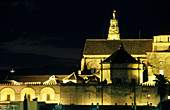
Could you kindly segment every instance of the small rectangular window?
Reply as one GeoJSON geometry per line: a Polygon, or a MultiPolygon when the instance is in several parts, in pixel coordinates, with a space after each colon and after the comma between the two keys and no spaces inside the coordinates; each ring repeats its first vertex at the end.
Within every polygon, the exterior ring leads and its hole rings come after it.
{"type": "Polygon", "coordinates": [[[168,38],[168,43],[169,41],[169,36],[168,38]]]}
{"type": "Polygon", "coordinates": [[[27,94],[27,100],[30,101],[30,96],[31,98],[30,94],[27,94]]]}
{"type": "Polygon", "coordinates": [[[10,101],[10,94],[8,94],[7,97],[7,101],[10,101]]]}
{"type": "Polygon", "coordinates": [[[90,93],[89,95],[89,100],[90,98],[90,93]]]}
{"type": "Polygon", "coordinates": [[[168,96],[168,101],[170,98],[170,96],[168,96]]]}
{"type": "Polygon", "coordinates": [[[163,73],[163,70],[159,70],[159,72],[161,75],[165,75],[163,73]]]}
{"type": "Polygon", "coordinates": [[[47,94],[47,101],[50,101],[50,94],[47,94]]]}

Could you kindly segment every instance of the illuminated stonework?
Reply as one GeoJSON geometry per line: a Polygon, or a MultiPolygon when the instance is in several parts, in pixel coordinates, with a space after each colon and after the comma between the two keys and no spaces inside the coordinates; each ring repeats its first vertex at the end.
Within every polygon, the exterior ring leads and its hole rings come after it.
{"type": "Polygon", "coordinates": [[[69,83],[67,82],[73,83],[77,83],[77,79],[75,73],[73,71],[73,73],[69,75],[63,79],[63,83],[69,83]]]}
{"type": "Polygon", "coordinates": [[[11,88],[3,88],[5,89],[1,90],[1,101],[15,101],[15,91],[11,88]]]}
{"type": "MultiPolygon", "coordinates": [[[[128,104],[126,105],[131,105],[133,103],[133,99],[130,98],[135,96],[133,92],[134,88],[134,87],[130,85],[126,84],[112,85],[104,85],[102,88],[102,85],[93,83],[91,84],[86,84],[80,85],[72,84],[52,85],[24,85],[1,85],[0,88],[1,93],[0,96],[1,101],[0,103],[9,103],[9,101],[23,101],[23,95],[27,94],[26,95],[28,100],[32,101],[32,98],[37,98],[38,100],[36,101],[41,102],[52,103],[56,104],[57,103],[71,105],[69,104],[84,105],[91,105],[92,103],[96,105],[97,103],[105,105],[115,105],[116,102],[119,105],[125,105],[126,102],[128,104]]],[[[155,95],[156,93],[156,88],[153,86],[136,86],[136,101],[137,105],[147,105],[148,95],[149,93],[150,95],[150,103],[155,106],[159,103],[159,96],[155,95]]]]}
{"type": "MultiPolygon", "coordinates": [[[[159,102],[159,96],[157,93],[157,89],[154,82],[155,78],[154,74],[162,74],[170,80],[170,35],[164,35],[154,36],[154,39],[120,39],[119,29],[118,25],[118,21],[115,17],[115,9],[113,15],[113,19],[111,19],[110,24],[108,38],[106,39],[87,39],[85,45],[82,59],[81,60],[81,70],[78,71],[78,75],[75,71],[69,75],[26,75],[22,76],[16,75],[11,75],[9,79],[14,79],[12,80],[2,80],[0,83],[0,99],[1,103],[7,103],[11,101],[23,101],[26,94],[27,100],[31,101],[36,98],[38,102],[54,103],[67,104],[88,105],[100,103],[98,104],[103,105],[113,105],[116,103],[119,105],[131,105],[134,101],[134,86],[131,85],[136,84],[135,88],[136,94],[136,105],[146,105],[150,103],[156,107],[159,102]]],[[[168,93],[166,99],[170,98],[168,93]]]]}
{"type": "Polygon", "coordinates": [[[159,36],[154,36],[153,49],[152,51],[156,51],[154,52],[159,51],[166,51],[170,50],[170,35],[157,35],[159,36]]]}
{"type": "Polygon", "coordinates": [[[27,96],[27,100],[32,101],[35,97],[35,90],[31,88],[25,88],[21,90],[21,101],[24,101],[24,96],[26,95],[27,96]]]}
{"type": "Polygon", "coordinates": [[[40,101],[45,101],[50,102],[51,100],[51,102],[55,101],[55,92],[52,88],[48,87],[46,87],[41,90],[40,101]]]}
{"type": "Polygon", "coordinates": [[[50,79],[46,81],[42,84],[45,85],[56,85],[57,83],[57,79],[55,75],[54,75],[49,78],[50,79]]]}
{"type": "Polygon", "coordinates": [[[113,19],[110,20],[110,24],[108,38],[106,39],[111,40],[120,40],[120,36],[118,24],[118,21],[115,17],[116,10],[113,10],[113,19]]]}

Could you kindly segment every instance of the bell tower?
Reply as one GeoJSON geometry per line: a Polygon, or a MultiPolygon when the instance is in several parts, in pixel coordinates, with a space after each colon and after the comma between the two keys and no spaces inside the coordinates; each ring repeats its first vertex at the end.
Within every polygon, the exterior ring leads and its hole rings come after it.
{"type": "Polygon", "coordinates": [[[113,10],[113,19],[110,20],[110,24],[108,36],[107,40],[120,40],[120,33],[119,32],[118,21],[115,17],[116,10],[113,10]]]}

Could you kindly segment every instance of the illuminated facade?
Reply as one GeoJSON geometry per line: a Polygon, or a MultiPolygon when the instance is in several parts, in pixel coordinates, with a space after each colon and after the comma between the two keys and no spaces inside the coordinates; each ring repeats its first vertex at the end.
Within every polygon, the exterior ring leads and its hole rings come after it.
{"type": "Polygon", "coordinates": [[[154,36],[154,39],[120,39],[119,27],[118,26],[118,21],[115,16],[115,10],[113,13],[113,19],[111,19],[110,24],[108,38],[106,39],[87,39],[85,45],[83,55],[81,62],[81,70],[78,71],[78,74],[74,73],[67,75],[41,75],[19,76],[12,76],[7,80],[1,81],[0,92],[0,99],[1,103],[12,101],[24,101],[24,96],[26,93],[27,99],[31,101],[36,98],[38,102],[54,103],[67,104],[88,105],[95,104],[114,105],[116,102],[118,105],[122,105],[126,104],[131,105],[134,101],[134,96],[135,96],[137,106],[138,105],[146,105],[150,103],[155,106],[159,103],[159,97],[157,94],[157,89],[153,80],[155,80],[155,76],[152,74],[162,74],[170,80],[170,35],[164,35],[154,36]],[[135,83],[136,85],[135,90],[133,84],[135,83]]]}
{"type": "MultiPolygon", "coordinates": [[[[153,39],[120,39],[119,29],[118,24],[118,22],[115,17],[115,11],[114,10],[113,15],[113,19],[110,20],[110,24],[108,38],[106,39],[87,39],[85,45],[83,55],[83,57],[81,61],[81,70],[80,74],[85,74],[91,70],[91,74],[94,74],[99,73],[97,74],[100,78],[102,76],[101,81],[105,81],[105,77],[107,79],[108,83],[112,83],[111,78],[113,79],[112,76],[118,73],[122,74],[121,73],[117,71],[119,67],[123,67],[120,65],[131,65],[131,66],[134,71],[136,67],[140,71],[133,72],[136,73],[139,73],[135,80],[139,84],[143,84],[141,85],[147,84],[154,85],[153,79],[154,81],[155,79],[154,73],[155,74],[161,74],[168,78],[169,81],[170,79],[170,60],[170,35],[162,35],[154,36],[153,39]],[[110,57],[111,57],[119,51],[120,45],[123,45],[125,51],[131,55],[131,57],[135,58],[138,62],[135,68],[135,63],[133,62],[128,64],[126,61],[117,63],[117,65],[113,60],[114,64],[108,62],[106,65],[105,61],[110,57]],[[144,72],[148,74],[144,76],[143,77],[144,72]],[[117,68],[117,70],[113,70],[113,68],[117,68]],[[104,65],[104,69],[102,71],[101,67],[102,69],[104,65]]],[[[119,53],[118,57],[119,56],[121,55],[121,56],[120,60],[125,57],[126,57],[126,54],[120,55],[124,53],[119,53]]],[[[128,77],[130,77],[128,71],[122,73],[127,73],[128,77]]],[[[120,78],[124,77],[125,74],[124,75],[120,75],[119,79],[120,78]]],[[[127,81],[123,80],[122,78],[122,82],[127,81]]],[[[132,79],[134,78],[129,78],[132,79]]]]}
{"type": "MultiPolygon", "coordinates": [[[[25,93],[27,97],[27,100],[31,101],[36,98],[38,102],[43,102],[57,104],[67,104],[67,105],[71,104],[82,105],[86,105],[97,104],[97,103],[105,105],[115,105],[116,102],[119,105],[126,105],[124,104],[130,105],[134,102],[133,97],[134,99],[134,86],[133,86],[129,84],[118,84],[112,85],[104,84],[106,85],[98,84],[96,80],[95,82],[94,80],[86,84],[80,84],[82,83],[76,84],[72,83],[62,84],[45,84],[47,85],[39,84],[25,84],[15,85],[12,83],[7,83],[1,84],[0,89],[0,97],[1,101],[0,103],[10,103],[10,101],[23,101],[24,97],[25,93]]],[[[156,88],[153,86],[136,86],[136,101],[137,105],[147,105],[147,102],[151,103],[156,106],[159,102],[159,96],[155,95],[156,93],[156,88]],[[148,95],[150,95],[151,99],[148,99],[148,95]]]]}
{"type": "Polygon", "coordinates": [[[111,40],[120,40],[120,36],[118,24],[118,21],[115,17],[116,10],[114,10],[113,13],[113,19],[110,20],[110,24],[108,38],[106,39],[111,40]]]}

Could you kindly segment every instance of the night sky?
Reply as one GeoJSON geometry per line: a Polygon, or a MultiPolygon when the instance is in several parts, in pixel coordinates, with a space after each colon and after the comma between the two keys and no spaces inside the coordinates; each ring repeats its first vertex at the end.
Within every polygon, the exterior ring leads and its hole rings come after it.
{"type": "Polygon", "coordinates": [[[0,70],[5,69],[32,68],[42,68],[51,67],[60,69],[65,68],[62,70],[56,71],[56,73],[66,70],[73,67],[78,68],[82,56],[84,44],[86,39],[106,39],[107,37],[110,19],[112,18],[113,9],[117,9],[116,16],[119,22],[120,34],[122,39],[134,39],[138,38],[139,30],[141,31],[141,38],[146,39],[153,38],[153,35],[166,34],[170,34],[170,2],[165,0],[156,1],[146,0],[0,0],[0,66],[0,70]]]}

